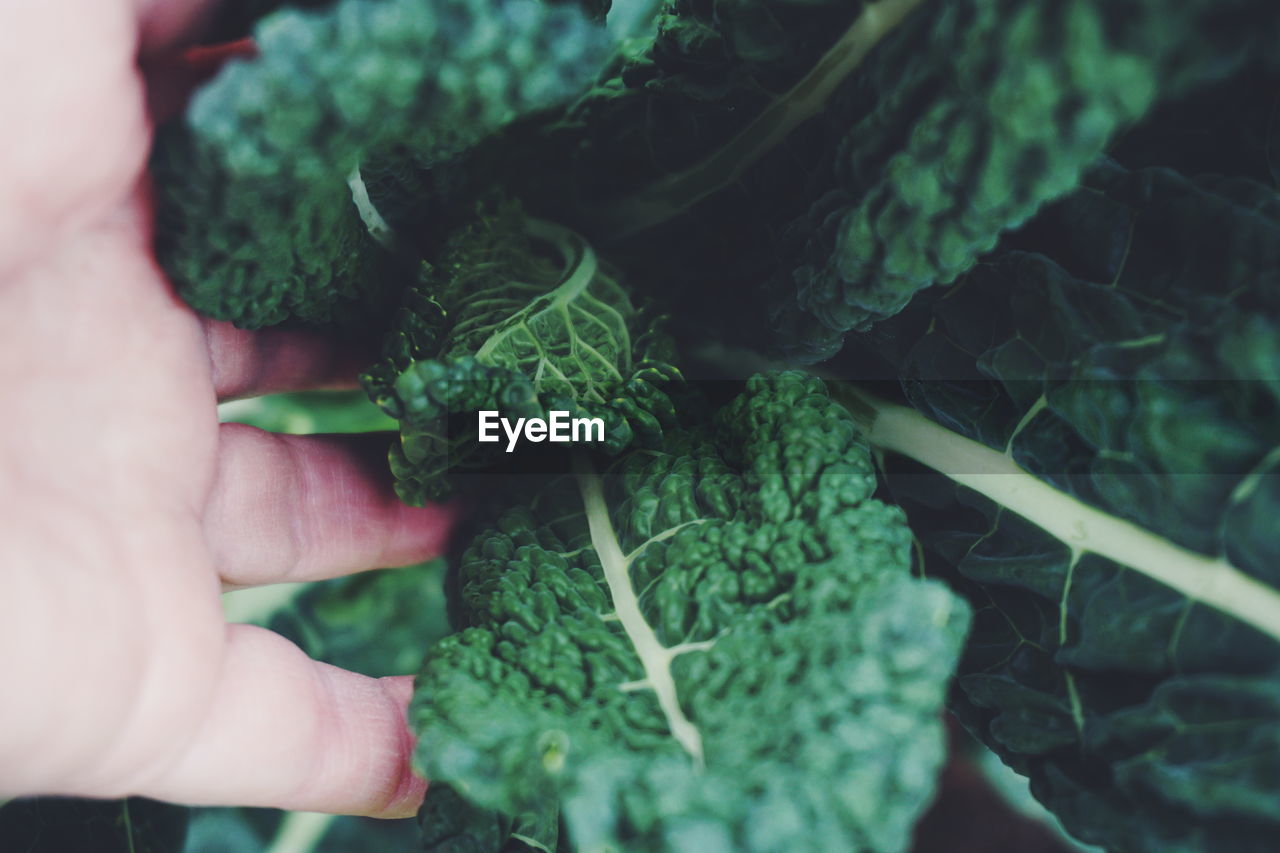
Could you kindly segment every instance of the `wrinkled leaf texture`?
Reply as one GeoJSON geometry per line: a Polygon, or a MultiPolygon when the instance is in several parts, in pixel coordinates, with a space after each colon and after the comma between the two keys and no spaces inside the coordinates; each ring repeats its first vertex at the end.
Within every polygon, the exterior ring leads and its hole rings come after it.
{"type": "MultiPolygon", "coordinates": [[[[1280,509],[1280,200],[1274,188],[1245,177],[1214,175],[1187,178],[1164,168],[1126,169],[1106,160],[1091,170],[1082,189],[1049,208],[946,293],[926,299],[878,331],[882,354],[896,361],[907,400],[935,421],[1013,456],[1025,469],[1098,508],[1134,522],[1194,551],[1223,558],[1268,585],[1280,587],[1280,559],[1274,525],[1280,509]]],[[[1124,851],[1263,851],[1274,845],[1280,790],[1280,646],[1260,632],[1092,554],[1079,556],[1014,515],[969,492],[948,501],[946,481],[903,464],[889,480],[939,571],[967,590],[977,614],[952,705],[961,718],[1011,765],[1031,777],[1033,792],[1083,840],[1124,851]]]]}
{"type": "Polygon", "coordinates": [[[572,849],[675,852],[902,850],[932,791],[945,751],[938,709],[967,623],[967,609],[940,585],[912,577],[909,533],[898,510],[871,497],[876,483],[868,451],[847,414],[812,376],[784,374],[757,377],[711,422],[666,432],[661,448],[632,450],[612,463],[604,477],[555,478],[530,504],[511,509],[472,542],[458,567],[466,628],[433,647],[419,677],[409,717],[419,739],[419,768],[479,810],[467,821],[455,809],[424,816],[431,850],[494,850],[518,834],[555,850],[558,812],[572,849]]]}
{"type": "Polygon", "coordinates": [[[622,259],[635,281],[698,301],[693,317],[720,316],[727,336],[753,343],[770,334],[791,359],[816,362],[835,354],[845,333],[895,314],[920,288],[951,282],[1046,202],[1072,189],[1089,163],[1154,104],[1218,80],[1280,39],[1280,13],[1272,5],[1245,0],[1170,4],[1153,0],[1033,0],[849,3],[778,0],[676,1],[666,6],[651,44],[633,51],[557,122],[517,128],[519,144],[499,135],[490,147],[494,161],[505,158],[529,208],[569,223],[622,259]]]}
{"type": "Polygon", "coordinates": [[[373,324],[406,276],[392,254],[377,244],[348,183],[362,165],[376,160],[384,173],[399,161],[444,162],[523,112],[547,107],[577,94],[593,76],[607,53],[607,37],[576,8],[545,6],[531,0],[339,0],[326,8],[279,9],[254,24],[255,57],[233,60],[194,95],[184,115],[160,130],[152,162],[157,186],[157,257],[183,297],[199,312],[251,328],[292,320],[310,324],[353,323],[350,313],[373,324]]]}
{"type": "Polygon", "coordinates": [[[420,282],[406,293],[395,326],[385,338],[382,360],[362,376],[367,391],[384,412],[400,420],[400,439],[389,456],[401,499],[415,504],[451,493],[454,485],[448,473],[485,468],[509,459],[506,435],[493,424],[499,440],[489,445],[479,442],[477,411],[491,411],[509,419],[542,417],[559,410],[571,418],[601,419],[604,435],[594,437],[601,449],[615,454],[636,443],[651,445],[660,441],[664,426],[674,422],[675,408],[665,387],[679,383],[673,346],[658,317],[633,298],[614,271],[576,232],[528,217],[510,203],[480,206],[472,222],[458,229],[435,264],[424,264],[420,282]]]}

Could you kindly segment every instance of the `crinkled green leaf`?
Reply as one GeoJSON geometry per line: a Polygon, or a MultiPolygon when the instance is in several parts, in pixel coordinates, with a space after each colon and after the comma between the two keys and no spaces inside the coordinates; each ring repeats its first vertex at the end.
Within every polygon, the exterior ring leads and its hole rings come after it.
{"type": "Polygon", "coordinates": [[[551,410],[569,411],[571,417],[602,418],[605,450],[616,453],[638,441],[653,443],[675,416],[674,407],[662,386],[679,378],[671,345],[651,312],[639,309],[616,275],[583,239],[567,229],[525,217],[517,208],[505,204],[492,211],[482,208],[476,220],[453,238],[439,263],[425,267],[422,282],[408,293],[396,327],[387,338],[383,360],[365,376],[365,383],[377,405],[401,422],[401,442],[391,453],[401,497],[412,504],[448,492],[447,471],[490,465],[505,454],[505,439],[488,447],[477,441],[477,411],[490,410],[509,418],[544,416],[551,410]]]}
{"type": "Polygon", "coordinates": [[[171,853],[182,848],[187,831],[189,808],[137,797],[121,800],[98,800],[46,797],[13,800],[0,807],[0,848],[9,853],[63,853],[67,851],[91,851],[95,853],[171,853]]]}
{"type": "MultiPolygon", "coordinates": [[[[1012,456],[1023,468],[1095,507],[1200,554],[1221,558],[1273,589],[1280,585],[1272,523],[1280,509],[1275,450],[1280,440],[1280,199],[1273,189],[1246,179],[1205,176],[1192,180],[1159,168],[1130,172],[1105,162],[1090,174],[1086,188],[1056,204],[946,293],[921,305],[927,324],[907,316],[885,335],[907,340],[899,364],[907,397],[934,420],[1012,456]]],[[[945,480],[904,469],[890,480],[939,570],[953,578],[975,605],[974,627],[962,664],[954,708],[1008,763],[1031,777],[1033,791],[1079,838],[1119,851],[1262,851],[1280,828],[1272,805],[1280,795],[1280,644],[1224,607],[1207,605],[1097,555],[1071,550],[1086,539],[1055,541],[1007,508],[968,493],[947,504],[945,480]]]]}
{"type": "Polygon", "coordinates": [[[787,374],[757,378],[708,425],[668,431],[660,449],[631,451],[612,463],[603,478],[587,470],[551,483],[530,506],[512,509],[471,544],[458,568],[466,629],[434,646],[418,679],[410,718],[420,740],[416,759],[423,771],[479,807],[509,814],[540,810],[553,797],[573,848],[689,851],[902,850],[929,796],[944,753],[938,708],[968,615],[950,592],[910,575],[910,536],[898,510],[870,497],[876,484],[869,456],[848,416],[813,378],[787,374]]]}
{"type": "Polygon", "coordinates": [[[445,159],[524,112],[548,106],[578,93],[596,72],[606,49],[607,37],[577,10],[545,7],[529,0],[341,0],[325,10],[282,10],[264,17],[253,29],[257,58],[232,61],[194,96],[184,118],[160,135],[153,164],[158,186],[158,257],[188,303],[203,313],[251,328],[294,318],[309,323],[327,322],[346,313],[373,313],[399,275],[375,242],[352,195],[362,192],[357,171],[362,162],[392,153],[430,160],[445,159]]]}
{"type": "MultiPolygon", "coordinates": [[[[1247,0],[1174,4],[1145,0],[955,0],[948,2],[825,3],[790,0],[720,0],[710,4],[677,1],[666,7],[653,43],[624,62],[533,146],[540,169],[516,156],[529,205],[566,219],[593,239],[615,243],[644,278],[689,300],[683,290],[697,289],[709,314],[737,299],[724,326],[745,325],[744,340],[759,334],[764,322],[740,319],[766,302],[779,343],[791,357],[814,362],[834,355],[844,335],[898,312],[919,289],[953,280],[1040,206],[1074,188],[1087,165],[1159,98],[1175,98],[1221,78],[1253,57],[1269,57],[1280,28],[1275,7],[1247,0]]],[[[516,142],[495,145],[496,157],[509,155],[516,142]]]]}

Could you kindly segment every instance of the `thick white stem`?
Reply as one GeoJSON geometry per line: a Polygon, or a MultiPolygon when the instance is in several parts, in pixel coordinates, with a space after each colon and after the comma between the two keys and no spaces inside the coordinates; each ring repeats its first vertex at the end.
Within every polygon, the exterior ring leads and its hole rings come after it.
{"type": "Polygon", "coordinates": [[[895,405],[842,384],[834,384],[837,397],[842,398],[873,446],[910,457],[1032,522],[1077,552],[1093,553],[1124,565],[1280,640],[1280,591],[1252,578],[1224,560],[1208,557],[1177,545],[1133,523],[1105,513],[1050,485],[1020,467],[1011,457],[948,430],[911,409],[895,405]]]}
{"type": "Polygon", "coordinates": [[[290,812],[283,818],[267,853],[295,853],[314,850],[335,819],[337,815],[306,812],[290,812]]]}
{"type": "Polygon", "coordinates": [[[373,203],[357,166],[350,174],[347,181],[352,194],[353,201],[361,218],[372,237],[380,244],[385,247],[391,247],[395,241],[395,232],[382,216],[373,203]]]}
{"type": "Polygon", "coordinates": [[[672,651],[661,644],[654,631],[645,619],[629,575],[629,567],[611,523],[600,477],[591,467],[585,456],[578,454],[574,458],[575,473],[583,499],[592,545],[600,560],[616,614],[641,663],[648,686],[655,694],[673,737],[692,758],[698,767],[703,766],[703,753],[700,732],[685,715],[680,705],[676,686],[671,671],[672,651]]]}

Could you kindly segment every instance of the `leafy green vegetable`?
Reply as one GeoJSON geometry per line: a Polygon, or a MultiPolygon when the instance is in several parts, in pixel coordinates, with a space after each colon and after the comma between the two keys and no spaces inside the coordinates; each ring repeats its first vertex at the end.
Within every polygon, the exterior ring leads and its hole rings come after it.
{"type": "Polygon", "coordinates": [[[1224,57],[1244,58],[1252,47],[1267,49],[1241,28],[1228,34],[1210,27],[1225,18],[1222,3],[1094,2],[1017,2],[961,2],[935,17],[923,41],[908,28],[857,81],[864,87],[853,99],[873,110],[847,137],[838,156],[839,195],[821,202],[797,230],[805,243],[801,262],[784,279],[783,289],[793,293],[803,320],[795,320],[790,300],[777,310],[785,331],[803,323],[793,344],[812,352],[815,340],[831,339],[833,345],[812,354],[822,358],[833,354],[839,338],[820,331],[810,319],[836,334],[896,314],[919,288],[952,281],[995,243],[1005,229],[1020,224],[1044,202],[1069,190],[1115,132],[1140,117],[1155,98],[1221,73],[1224,57]],[[876,137],[887,132],[896,143],[887,160],[876,137]]]}
{"type": "Polygon", "coordinates": [[[374,571],[312,584],[266,623],[269,628],[298,643],[312,658],[373,677],[410,674],[420,666],[424,649],[449,633],[443,586],[443,564],[434,562],[410,567],[374,571]]]}
{"type": "Polygon", "coordinates": [[[448,492],[445,471],[491,464],[502,448],[485,453],[478,442],[475,411],[492,409],[513,417],[539,417],[552,410],[604,420],[605,451],[617,453],[637,440],[654,443],[674,417],[674,408],[661,386],[679,377],[670,340],[655,329],[651,313],[637,309],[615,274],[580,237],[564,228],[524,217],[517,208],[507,205],[481,214],[474,223],[452,240],[439,265],[426,268],[421,285],[409,291],[397,328],[388,336],[385,360],[363,378],[373,398],[387,413],[401,420],[401,441],[390,457],[402,498],[413,504],[448,492]]]}
{"type": "Polygon", "coordinates": [[[14,800],[0,807],[0,849],[14,853],[62,853],[66,851],[92,851],[96,853],[171,853],[182,848],[188,821],[188,808],[136,797],[123,800],[94,800],[50,797],[14,800]]]}
{"type": "Polygon", "coordinates": [[[928,799],[943,748],[937,709],[968,617],[964,607],[940,586],[910,577],[910,536],[897,509],[872,498],[875,481],[869,456],[850,419],[813,378],[783,374],[758,378],[709,425],[669,431],[661,450],[628,452],[602,477],[582,464],[573,480],[556,480],[529,506],[512,509],[468,548],[458,568],[468,628],[432,647],[419,679],[410,717],[419,737],[418,761],[428,777],[446,782],[476,804],[509,814],[542,813],[558,802],[572,844],[579,849],[712,850],[900,850],[906,845],[913,820],[928,799]]]}
{"type": "Polygon", "coordinates": [[[432,790],[432,796],[424,805],[419,815],[422,849],[436,853],[474,853],[478,851],[499,851],[503,853],[548,853],[559,850],[559,828],[554,808],[540,813],[530,813],[513,818],[473,805],[447,785],[435,785],[432,790]]]}
{"type": "Polygon", "coordinates": [[[890,479],[938,569],[969,590],[976,611],[974,637],[961,665],[955,709],[1005,760],[1032,778],[1033,790],[1082,839],[1120,850],[1252,850],[1277,830],[1272,804],[1280,791],[1280,581],[1271,526],[1279,496],[1275,448],[1280,442],[1280,197],[1248,179],[1184,178],[1162,169],[1132,172],[1105,163],[1091,174],[1086,188],[1046,211],[1010,248],[975,269],[957,287],[920,308],[929,318],[904,317],[890,334],[912,341],[899,362],[908,397],[924,414],[1003,453],[990,463],[946,453],[940,440],[886,425],[886,443],[995,498],[997,504],[964,491],[953,506],[941,500],[946,488],[915,473],[890,479]],[[1031,483],[1013,495],[1000,465],[1019,467],[1066,491],[1037,518],[1031,483]],[[1019,513],[1056,534],[1057,541],[1013,513],[1019,513]]]}
{"type": "MultiPolygon", "coordinates": [[[[741,297],[743,273],[765,273],[772,324],[787,355],[807,362],[829,358],[849,329],[863,330],[900,310],[920,288],[951,281],[1047,201],[1068,191],[1116,133],[1138,119],[1159,97],[1175,97],[1224,75],[1253,55],[1266,55],[1280,32],[1280,15],[1250,3],[1077,0],[961,0],[933,5],[907,0],[855,4],[769,0],[722,0],[707,8],[692,2],[675,2],[663,13],[655,40],[574,106],[560,125],[549,127],[537,157],[565,165],[526,182],[528,204],[546,207],[598,240],[639,239],[631,248],[649,275],[741,297]]],[[[516,158],[517,168],[533,172],[529,162],[516,158]]]]}
{"type": "Polygon", "coordinates": [[[368,159],[393,154],[442,161],[520,113],[550,105],[571,95],[589,80],[607,45],[603,33],[572,8],[546,8],[530,0],[341,0],[325,11],[280,11],[265,17],[253,30],[259,58],[233,61],[193,98],[182,123],[161,133],[153,165],[159,180],[157,254],[186,300],[203,313],[250,328],[294,318],[309,323],[329,322],[337,312],[373,312],[397,274],[370,231],[387,240],[365,195],[358,168],[368,159]]]}
{"type": "Polygon", "coordinates": [[[788,262],[778,237],[788,223],[804,215],[834,176],[825,118],[820,117],[830,97],[875,46],[920,0],[899,0],[877,4],[769,0],[765,2],[671,3],[662,10],[651,44],[632,44],[611,73],[560,118],[531,131],[517,125],[514,139],[499,138],[486,152],[508,164],[503,174],[533,211],[569,223],[607,248],[659,292],[674,293],[692,305],[703,335],[712,330],[758,338],[766,334],[765,311],[753,285],[788,262]],[[512,159],[511,151],[529,152],[512,159]]]}

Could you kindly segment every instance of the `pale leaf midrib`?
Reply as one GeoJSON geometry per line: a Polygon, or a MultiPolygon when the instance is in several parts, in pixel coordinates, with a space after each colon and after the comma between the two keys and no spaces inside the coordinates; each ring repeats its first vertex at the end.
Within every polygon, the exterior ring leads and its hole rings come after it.
{"type": "Polygon", "coordinates": [[[600,222],[608,240],[617,240],[653,227],[739,179],[747,169],[784,140],[799,124],[822,111],[834,91],[862,62],[872,49],[924,0],[882,0],[867,5],[837,41],[818,60],[807,74],[788,91],[774,98],[760,113],[728,142],[691,167],[669,175],[631,195],[591,211],[591,218],[600,222]]]}
{"type": "Polygon", "coordinates": [[[653,690],[673,738],[700,768],[703,763],[702,735],[683,712],[671,669],[674,652],[662,645],[655,632],[645,619],[630,577],[627,559],[623,553],[610,518],[601,479],[582,453],[574,455],[575,474],[581,493],[593,548],[599,558],[616,616],[639,658],[649,688],[653,690]]]}
{"type": "Polygon", "coordinates": [[[1280,640],[1280,591],[1254,578],[1224,560],[1193,552],[1132,522],[1108,514],[1037,478],[1008,456],[940,426],[914,410],[884,401],[844,383],[832,382],[833,394],[846,406],[873,446],[906,456],[987,497],[1009,511],[1023,517],[1075,551],[1096,554],[1135,571],[1280,640]]]}

